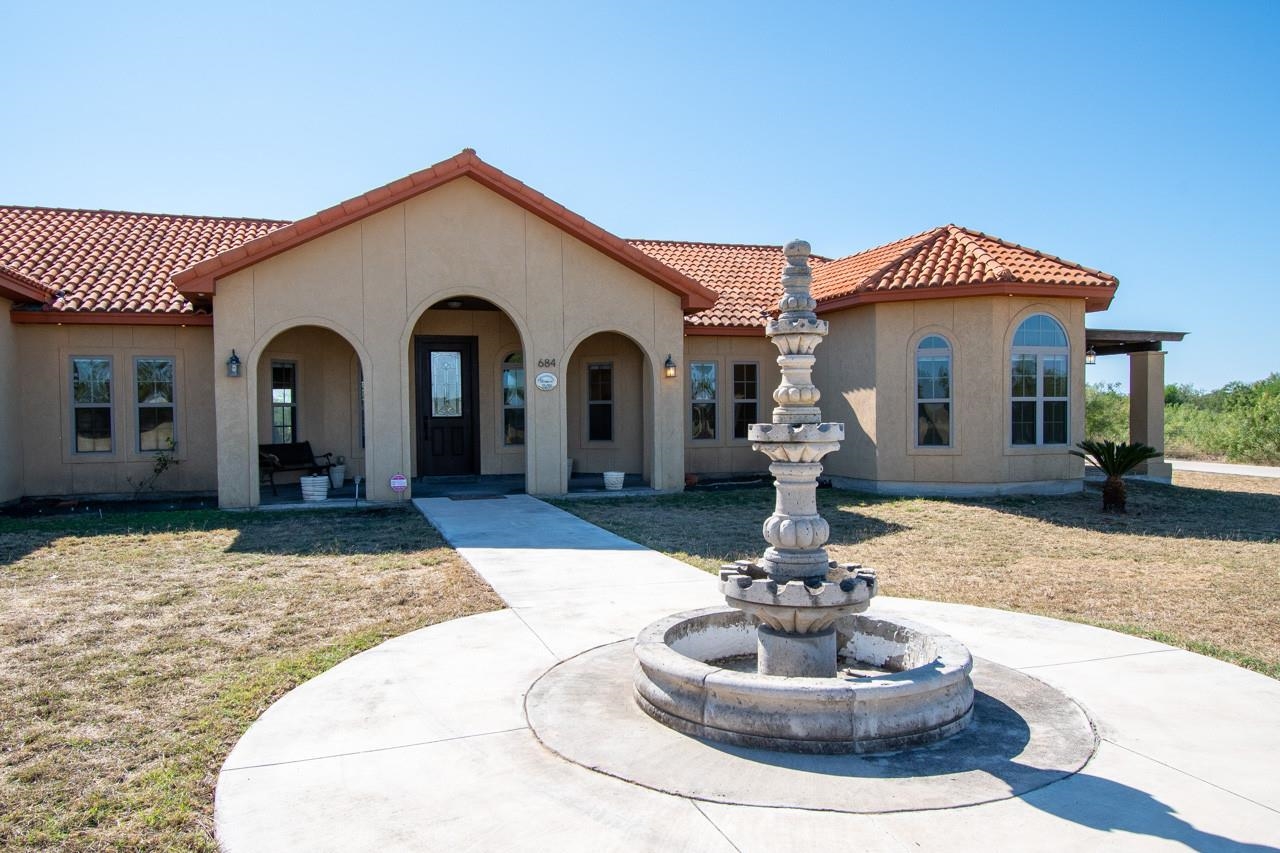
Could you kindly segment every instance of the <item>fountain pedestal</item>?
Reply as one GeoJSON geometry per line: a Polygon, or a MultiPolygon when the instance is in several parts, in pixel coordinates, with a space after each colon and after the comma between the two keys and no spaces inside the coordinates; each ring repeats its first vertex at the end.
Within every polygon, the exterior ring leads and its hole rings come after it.
{"type": "Polygon", "coordinates": [[[833,625],[838,618],[865,610],[875,592],[874,575],[864,572],[832,582],[826,579],[832,564],[824,547],[830,535],[829,525],[818,511],[816,492],[822,457],[838,449],[844,436],[844,424],[821,422],[820,391],[813,384],[814,351],[828,332],[828,324],[815,316],[816,303],[810,294],[809,243],[797,240],[783,248],[787,263],[782,276],[783,292],[778,304],[779,316],[769,322],[765,332],[778,349],[781,381],[773,396],[776,403],[771,423],[749,425],[748,434],[754,448],[768,456],[775,480],[776,502],[773,514],[763,523],[763,536],[770,545],[756,568],[741,564],[721,572],[721,589],[729,606],[748,612],[759,621],[757,671],[761,674],[796,677],[834,677],[837,672],[837,647],[833,625]]]}
{"type": "Polygon", "coordinates": [[[816,349],[829,327],[815,316],[806,242],[794,240],[783,249],[786,257],[778,315],[765,330],[777,349],[782,379],[774,394],[773,422],[749,425],[748,438],[769,458],[776,491],[775,507],[761,530],[769,545],[759,562],[741,561],[721,569],[719,586],[729,608],[680,614],[650,625],[636,638],[634,688],[638,705],[653,718],[676,730],[727,743],[809,753],[867,752],[933,742],[965,728],[973,713],[972,660],[965,648],[944,635],[904,623],[861,616],[876,592],[875,573],[854,564],[836,566],[825,549],[831,530],[816,506],[821,458],[838,449],[844,437],[844,424],[822,422],[818,390],[811,381],[816,349]],[[875,676],[840,674],[842,660],[877,672],[875,676]],[[751,657],[754,671],[744,671],[741,663],[751,657]]]}

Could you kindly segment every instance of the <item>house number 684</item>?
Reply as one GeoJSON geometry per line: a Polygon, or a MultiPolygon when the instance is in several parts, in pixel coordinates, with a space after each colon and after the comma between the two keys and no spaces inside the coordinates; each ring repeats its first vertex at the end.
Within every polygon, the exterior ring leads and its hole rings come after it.
{"type": "Polygon", "coordinates": [[[553,358],[543,358],[538,360],[537,365],[540,368],[556,367],[557,360],[553,358]]]}

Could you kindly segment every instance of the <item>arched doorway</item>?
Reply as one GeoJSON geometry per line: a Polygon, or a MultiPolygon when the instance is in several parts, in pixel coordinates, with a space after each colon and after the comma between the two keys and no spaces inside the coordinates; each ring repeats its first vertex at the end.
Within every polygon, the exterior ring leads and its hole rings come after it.
{"type": "Polygon", "coordinates": [[[366,424],[367,381],[360,356],[348,340],[331,329],[315,325],[297,325],[276,333],[260,350],[253,365],[254,389],[250,409],[257,446],[252,454],[261,503],[299,499],[298,479],[309,471],[275,450],[276,460],[265,460],[261,453],[270,446],[309,445],[311,453],[343,467],[343,483],[333,489],[351,488],[352,479],[365,476],[367,450],[372,435],[366,424]]]}
{"type": "Polygon", "coordinates": [[[629,484],[651,484],[653,458],[653,376],[649,358],[632,339],[618,332],[598,332],[584,339],[572,352],[565,375],[566,435],[567,458],[572,461],[574,475],[621,471],[629,475],[629,484]]]}
{"type": "Polygon", "coordinates": [[[501,476],[513,483],[525,475],[533,423],[526,415],[527,381],[524,368],[525,352],[520,332],[508,313],[490,301],[475,296],[459,295],[433,301],[414,323],[408,349],[412,472],[415,478],[501,476]]]}

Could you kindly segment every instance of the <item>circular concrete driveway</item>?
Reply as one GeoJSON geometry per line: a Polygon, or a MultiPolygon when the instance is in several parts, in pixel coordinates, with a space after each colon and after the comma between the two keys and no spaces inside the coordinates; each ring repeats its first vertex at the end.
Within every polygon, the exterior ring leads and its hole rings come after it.
{"type": "MultiPolygon", "coordinates": [[[[1280,844],[1280,682],[1159,643],[1071,623],[987,609],[879,598],[872,607],[931,624],[965,642],[975,655],[1033,676],[1070,696],[1097,727],[1098,751],[1080,772],[1017,797],[969,807],[862,814],[744,805],[659,793],[565,761],[542,746],[527,726],[522,702],[532,683],[561,660],[632,635],[662,614],[718,604],[713,577],[600,530],[532,498],[519,496],[485,502],[415,501],[510,607],[422,629],[356,656],[286,695],[263,714],[228,756],[217,786],[216,830],[227,851],[562,850],[892,850],[1273,850],[1280,844]]],[[[860,782],[858,796],[892,796],[860,782]]]]}

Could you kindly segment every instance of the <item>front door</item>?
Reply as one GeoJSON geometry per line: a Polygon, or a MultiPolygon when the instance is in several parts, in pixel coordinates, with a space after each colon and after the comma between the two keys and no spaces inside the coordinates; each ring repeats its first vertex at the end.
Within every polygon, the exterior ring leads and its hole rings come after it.
{"type": "Polygon", "coordinates": [[[477,338],[473,337],[418,336],[416,341],[418,476],[479,474],[477,338]]]}

